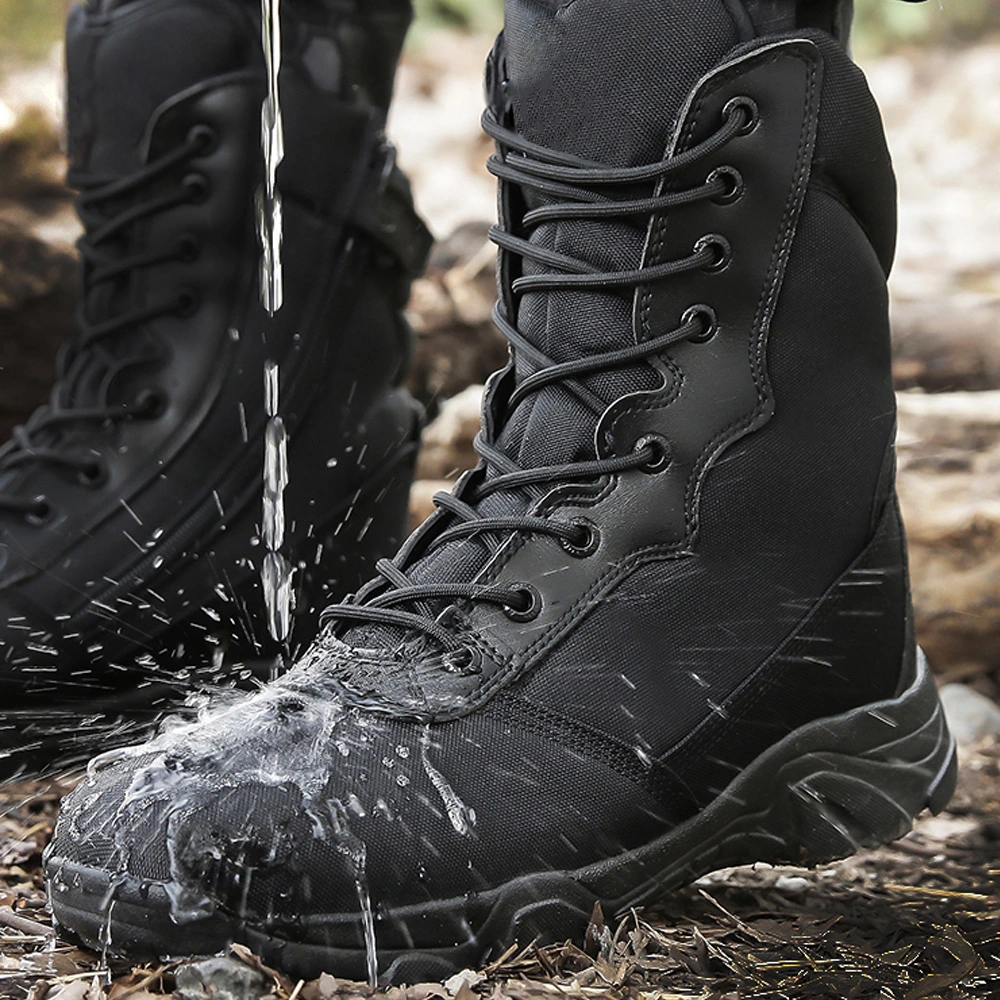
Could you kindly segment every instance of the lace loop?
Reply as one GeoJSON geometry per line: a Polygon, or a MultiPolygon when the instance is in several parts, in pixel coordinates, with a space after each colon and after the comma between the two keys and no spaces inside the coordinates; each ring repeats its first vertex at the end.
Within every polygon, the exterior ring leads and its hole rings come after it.
{"type": "MultiPolygon", "coordinates": [[[[488,168],[502,183],[515,185],[550,203],[530,208],[521,216],[519,233],[494,225],[490,238],[505,253],[537,265],[538,272],[516,276],[509,289],[515,300],[529,293],[559,290],[619,294],[695,270],[718,271],[728,265],[732,250],[725,238],[713,232],[700,239],[686,257],[614,272],[603,271],[590,262],[540,245],[530,237],[542,223],[589,220],[636,220],[698,202],[732,202],[743,194],[743,177],[732,167],[712,169],[702,184],[681,190],[665,190],[665,183],[709,157],[732,140],[753,130],[760,115],[750,98],[728,102],[717,131],[693,147],[656,163],[625,167],[610,167],[541,146],[502,126],[488,110],[482,125],[498,146],[488,168]],[[637,186],[655,184],[653,193],[636,193],[637,186]]],[[[442,492],[433,497],[438,516],[417,546],[404,548],[394,560],[383,560],[377,568],[377,577],[350,600],[326,610],[323,622],[390,626],[423,635],[444,647],[446,658],[468,648],[456,630],[460,622],[452,604],[435,617],[435,602],[454,601],[495,604],[514,622],[533,622],[543,611],[542,594],[526,582],[504,587],[482,582],[415,582],[408,565],[454,542],[475,539],[489,546],[513,535],[552,537],[573,557],[584,558],[599,550],[601,539],[597,527],[581,517],[567,521],[532,511],[494,517],[479,508],[493,494],[527,493],[539,498],[555,486],[590,482],[634,470],[655,475],[669,468],[672,458],[670,442],[658,434],[645,434],[628,454],[535,468],[522,468],[481,430],[474,447],[482,460],[476,477],[464,481],[461,495],[442,492]]],[[[583,382],[588,377],[650,361],[682,341],[705,342],[718,331],[717,317],[708,305],[694,305],[684,312],[676,328],[646,341],[558,363],[551,359],[517,329],[500,303],[493,315],[518,360],[519,380],[494,417],[496,437],[517,407],[546,387],[557,386],[572,393],[599,416],[608,405],[583,382]]]]}

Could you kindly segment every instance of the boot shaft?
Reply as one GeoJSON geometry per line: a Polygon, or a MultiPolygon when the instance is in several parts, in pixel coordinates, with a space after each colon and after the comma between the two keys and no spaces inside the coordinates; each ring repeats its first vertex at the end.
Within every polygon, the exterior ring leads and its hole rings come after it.
{"type": "MultiPolygon", "coordinates": [[[[200,299],[205,291],[233,299],[247,296],[250,267],[255,267],[254,205],[263,170],[259,136],[264,79],[257,9],[245,0],[133,0],[106,10],[81,5],[71,13],[67,31],[70,178],[83,192],[79,203],[84,226],[84,315],[89,324],[113,321],[124,312],[146,309],[164,286],[192,285],[192,276],[170,261],[149,261],[167,243],[189,240],[201,259],[213,258],[200,277],[210,278],[205,288],[186,288],[200,299]],[[144,266],[107,268],[115,260],[142,260],[144,266]],[[204,163],[212,160],[216,176],[208,177],[204,163]]],[[[335,15],[324,7],[312,12],[312,22],[292,13],[283,23],[285,47],[281,81],[286,153],[278,171],[278,192],[285,196],[288,226],[287,249],[291,261],[317,237],[306,217],[325,219],[332,227],[355,226],[384,248],[390,304],[397,309],[405,301],[409,279],[426,250],[427,235],[413,215],[407,186],[382,135],[384,109],[368,101],[339,69],[330,34],[335,15]]],[[[387,329],[386,355],[398,373],[406,363],[408,340],[387,329]]],[[[227,332],[222,326],[211,339],[223,347],[227,332]]],[[[110,341],[127,340],[135,332],[127,328],[110,341]]]]}
{"type": "MultiPolygon", "coordinates": [[[[506,28],[488,69],[488,129],[499,143],[491,169],[501,178],[500,323],[513,343],[512,362],[491,381],[484,410],[483,467],[462,481],[456,493],[483,521],[479,539],[467,508],[460,529],[439,542],[450,521],[444,513],[427,524],[397,560],[417,588],[473,582],[490,588],[490,600],[460,606],[457,628],[476,651],[470,676],[422,682],[418,697],[401,690],[387,650],[384,672],[346,681],[412,711],[445,718],[487,704],[500,686],[656,756],[749,684],[774,651],[814,620],[850,574],[879,580],[841,620],[830,616],[816,645],[854,642],[857,622],[870,624],[871,664],[859,660],[844,697],[871,700],[894,691],[910,647],[903,540],[893,497],[894,413],[886,287],[895,241],[895,186],[879,115],[861,73],[830,34],[811,29],[741,41],[738,24],[717,0],[650,5],[642,0],[553,6],[508,0],[506,28]],[[677,709],[664,715],[659,697],[666,686],[677,695],[677,709]],[[494,605],[505,587],[520,596],[507,611],[494,605]],[[504,536],[502,528],[524,517],[525,531],[504,536]]],[[[818,718],[838,664],[814,668],[810,696],[797,698],[797,710],[818,718]]],[[[391,631],[349,637],[365,648],[402,641],[391,631]]]]}
{"type": "MultiPolygon", "coordinates": [[[[532,704],[569,706],[568,715],[658,756],[754,676],[768,676],[760,656],[796,635],[853,571],[882,580],[842,621],[815,627],[816,647],[845,645],[867,615],[870,665],[858,660],[850,697],[872,700],[892,694],[911,648],[903,536],[893,496],[894,413],[886,287],[895,241],[895,185],[878,111],[861,73],[830,34],[809,28],[739,43],[739,25],[721,3],[576,5],[556,13],[537,4],[508,0],[506,33],[493,72],[503,77],[493,114],[531,141],[584,160],[582,173],[600,163],[635,168],[709,146],[735,106],[747,110],[745,130],[653,189],[624,191],[631,198],[694,190],[721,175],[729,186],[721,195],[641,220],[535,222],[531,213],[560,200],[536,184],[502,193],[503,228],[534,245],[536,254],[503,253],[501,293],[504,314],[530,346],[558,363],[657,340],[698,316],[703,328],[648,362],[586,380],[594,422],[564,385],[542,390],[502,417],[504,450],[530,466],[578,460],[586,453],[610,459],[654,441],[662,454],[656,468],[624,474],[607,495],[552,496],[532,509],[595,525],[605,538],[597,554],[562,575],[559,549],[531,545],[490,563],[489,580],[539,580],[542,610],[526,637],[505,633],[505,655],[546,661],[520,688],[532,704]],[[715,255],[704,266],[637,286],[634,295],[515,285],[525,276],[553,272],[543,252],[561,252],[588,271],[670,268],[707,244],[715,255]],[[667,670],[679,707],[666,722],[647,700],[667,670]],[[581,648],[588,662],[623,662],[626,684],[615,671],[578,672],[581,648]],[[571,452],[559,453],[551,426],[572,428],[571,452]],[[572,643],[553,640],[575,614],[589,616],[575,625],[572,643]],[[608,719],[608,704],[622,705],[622,714],[608,719]]],[[[774,726],[821,715],[839,664],[814,667],[812,692],[774,726]]],[[[497,408],[540,362],[523,349],[486,406],[497,408]]],[[[584,193],[623,198],[623,190],[580,183],[584,193]]],[[[500,153],[508,167],[519,162],[500,140],[500,153]]],[[[488,614],[478,624],[496,642],[488,614]]]]}

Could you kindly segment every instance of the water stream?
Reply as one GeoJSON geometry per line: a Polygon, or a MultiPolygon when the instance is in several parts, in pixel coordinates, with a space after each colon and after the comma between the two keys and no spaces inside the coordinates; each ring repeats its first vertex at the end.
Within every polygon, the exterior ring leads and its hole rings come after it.
{"type": "MultiPolygon", "coordinates": [[[[273,317],[283,304],[283,273],[281,256],[283,233],[281,196],[277,186],[277,171],[284,157],[284,134],[279,85],[281,62],[280,0],[262,0],[262,42],[267,78],[267,93],[262,107],[261,137],[264,166],[264,181],[257,193],[257,225],[262,252],[259,279],[261,302],[267,314],[273,317]]],[[[272,639],[285,643],[291,630],[293,568],[281,552],[285,534],[284,492],[288,483],[287,435],[279,410],[279,368],[277,362],[267,361],[264,373],[264,395],[266,417],[262,532],[265,549],[261,572],[268,628],[272,639]]]]}
{"type": "Polygon", "coordinates": [[[281,552],[285,537],[284,493],[289,481],[287,449],[288,439],[286,430],[279,412],[279,367],[276,362],[268,361],[265,365],[265,411],[268,418],[265,431],[265,439],[262,532],[265,550],[262,566],[262,581],[269,632],[276,641],[284,642],[288,639],[291,629],[293,567],[281,552]]]}
{"type": "MultiPolygon", "coordinates": [[[[262,107],[261,135],[264,164],[264,182],[257,194],[257,224],[262,253],[259,282],[262,307],[272,317],[282,308],[284,295],[282,256],[283,224],[281,195],[277,185],[277,170],[285,155],[283,122],[279,86],[282,50],[281,45],[280,0],[261,0],[262,36],[268,91],[262,107]]],[[[280,414],[279,381],[280,371],[277,362],[267,361],[264,373],[264,396],[266,417],[262,533],[265,550],[262,566],[262,585],[270,634],[277,642],[286,643],[291,631],[293,567],[281,552],[285,539],[284,493],[289,481],[286,429],[280,414]]],[[[353,866],[365,946],[368,978],[372,987],[378,986],[378,961],[373,911],[365,873],[366,845],[352,835],[342,808],[332,833],[353,866]]]]}
{"type": "Polygon", "coordinates": [[[268,90],[262,109],[261,136],[265,170],[264,184],[258,193],[258,226],[262,249],[260,268],[260,288],[262,303],[268,314],[273,316],[283,305],[283,274],[281,252],[283,234],[281,197],[277,187],[277,171],[284,157],[284,129],[279,93],[279,77],[281,62],[280,0],[262,0],[262,39],[268,90]]]}

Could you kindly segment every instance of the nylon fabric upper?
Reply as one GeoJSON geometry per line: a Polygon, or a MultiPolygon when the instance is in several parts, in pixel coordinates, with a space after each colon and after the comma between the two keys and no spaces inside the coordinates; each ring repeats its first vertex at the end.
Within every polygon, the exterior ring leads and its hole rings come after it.
{"type": "Polygon", "coordinates": [[[628,749],[601,742],[560,746],[535,727],[517,723],[517,738],[510,738],[511,714],[484,712],[433,730],[401,720],[375,717],[342,706],[321,671],[289,675],[257,696],[166,736],[113,766],[97,768],[76,791],[57,828],[59,856],[71,862],[171,884],[180,913],[219,906],[228,913],[267,914],[350,911],[358,904],[348,846],[355,838],[367,846],[369,886],[376,901],[419,901],[445,880],[457,885],[471,879],[477,889],[490,889],[510,877],[517,854],[495,849],[515,837],[538,866],[572,867],[637,846],[671,826],[667,814],[618,757],[631,757],[634,771],[642,770],[628,749]],[[464,833],[455,828],[450,792],[461,805],[464,833]],[[575,816],[574,828],[565,828],[566,816],[575,816]],[[489,794],[482,779],[490,774],[489,794]]]}
{"type": "MultiPolygon", "coordinates": [[[[552,149],[611,166],[654,164],[666,155],[680,110],[695,83],[739,43],[739,32],[720,0],[698,0],[652,5],[642,0],[582,0],[558,5],[527,0],[506,0],[503,43],[515,129],[525,138],[552,149]]],[[[635,344],[632,291],[606,293],[552,291],[524,295],[513,321],[527,339],[556,363],[635,344]]],[[[566,389],[555,384],[530,397],[510,415],[499,440],[501,448],[525,469],[594,458],[594,433],[599,416],[566,389]]],[[[647,220],[545,223],[532,233],[532,243],[584,260],[606,271],[634,270],[641,264],[647,220]]],[[[425,558],[408,572],[414,582],[473,579],[483,566],[494,539],[450,543],[425,558]]],[[[661,377],[646,364],[589,377],[584,384],[608,404],[626,393],[655,388],[661,377]]],[[[490,497],[478,506],[486,517],[523,511],[529,502],[525,494],[502,493],[490,497]]],[[[403,639],[399,629],[357,629],[347,637],[355,645],[390,647],[403,639]]],[[[398,683],[389,675],[408,668],[390,664],[377,688],[390,689],[398,683]]],[[[516,369],[519,380],[534,371],[519,358],[516,369]]],[[[528,208],[546,203],[546,198],[531,196],[528,208]]],[[[652,183],[631,196],[651,195],[652,183]]],[[[537,273],[544,268],[529,264],[524,273],[537,273]]]]}
{"type": "MultiPolygon", "coordinates": [[[[662,160],[669,145],[678,115],[692,86],[739,41],[737,28],[719,0],[692,0],[683,4],[650,4],[641,0],[622,0],[613,4],[590,0],[555,5],[519,0],[506,0],[504,37],[514,127],[522,136],[545,147],[611,166],[641,165],[662,160]]],[[[524,295],[514,319],[521,333],[556,362],[632,344],[632,292],[614,294],[555,291],[524,295]]],[[[502,436],[503,447],[525,467],[593,457],[593,435],[597,418],[563,388],[552,386],[523,403],[502,436]]],[[[535,230],[531,241],[609,270],[633,269],[640,264],[646,219],[623,221],[546,223],[535,230]]],[[[656,386],[658,379],[646,365],[588,379],[588,386],[609,403],[622,394],[656,386]]],[[[538,272],[539,266],[530,264],[524,273],[538,272]]]]}

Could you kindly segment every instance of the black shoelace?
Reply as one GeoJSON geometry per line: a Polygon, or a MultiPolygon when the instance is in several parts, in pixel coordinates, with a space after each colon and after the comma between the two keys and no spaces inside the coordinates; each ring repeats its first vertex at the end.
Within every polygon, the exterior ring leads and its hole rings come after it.
{"type": "MultiPolygon", "coordinates": [[[[476,507],[491,494],[582,482],[637,469],[656,472],[670,464],[662,443],[653,438],[641,439],[629,454],[525,470],[480,432],[474,445],[490,474],[464,498],[440,492],[433,499],[438,511],[450,515],[452,524],[418,547],[407,544],[393,560],[382,559],[376,566],[377,576],[348,601],[326,609],[325,621],[389,625],[422,633],[441,644],[449,656],[471,653],[458,636],[445,627],[447,616],[435,616],[431,601],[485,602],[500,606],[514,620],[529,621],[540,612],[539,595],[529,586],[505,587],[462,582],[416,583],[406,574],[413,550],[419,549],[420,558],[456,540],[515,533],[555,538],[573,554],[585,555],[596,546],[595,528],[585,522],[527,515],[485,517],[476,507]]],[[[733,199],[743,183],[736,170],[715,169],[701,186],[631,199],[615,198],[614,192],[667,180],[713,153],[754,124],[757,112],[752,100],[736,98],[727,105],[719,131],[695,147],[657,163],[633,167],[611,168],[531,143],[500,125],[488,111],[482,120],[485,131],[497,142],[498,152],[489,160],[489,169],[500,181],[541,193],[553,201],[527,212],[521,221],[527,234],[543,223],[568,220],[635,219],[711,199],[733,199]]],[[[585,376],[624,368],[658,355],[685,339],[704,340],[713,333],[714,317],[708,307],[692,306],[676,329],[640,344],[555,364],[523,336],[498,304],[493,318],[520,358],[529,362],[534,371],[518,383],[497,419],[499,426],[527,397],[556,382],[568,389],[600,415],[607,405],[579,382],[585,376]]],[[[490,238],[503,250],[552,270],[516,278],[510,287],[515,298],[529,292],[560,290],[619,293],[700,268],[717,268],[730,250],[721,237],[705,236],[686,258],[619,272],[603,272],[587,262],[535,245],[526,238],[493,226],[490,238]]]]}
{"type": "MultiPolygon", "coordinates": [[[[25,424],[14,429],[11,440],[0,454],[0,473],[28,464],[42,462],[76,471],[82,486],[99,486],[105,473],[95,456],[59,447],[58,430],[69,425],[156,418],[164,402],[154,390],[143,390],[134,400],[116,405],[75,406],[71,399],[74,385],[83,369],[95,361],[103,365],[103,397],[112,378],[128,367],[153,360],[148,353],[119,357],[101,349],[108,338],[163,315],[189,315],[197,304],[192,293],[183,291],[172,297],[96,322],[90,322],[84,303],[77,311],[78,334],[60,360],[57,382],[48,405],[38,408],[25,424]]],[[[188,174],[176,188],[146,199],[134,199],[142,190],[215,143],[215,133],[206,126],[195,126],[184,143],[131,175],[104,183],[88,178],[71,176],[69,181],[84,190],[75,203],[86,232],[77,244],[87,275],[83,303],[95,288],[122,278],[134,271],[174,260],[192,261],[200,249],[194,236],[182,236],[175,245],[123,256],[112,249],[113,243],[138,221],[165,212],[186,203],[197,203],[207,195],[207,182],[201,174],[188,174]],[[110,215],[105,206],[129,198],[130,207],[110,215]]],[[[53,510],[45,496],[28,497],[12,492],[0,492],[0,510],[22,514],[31,524],[44,524],[53,510]]]]}

